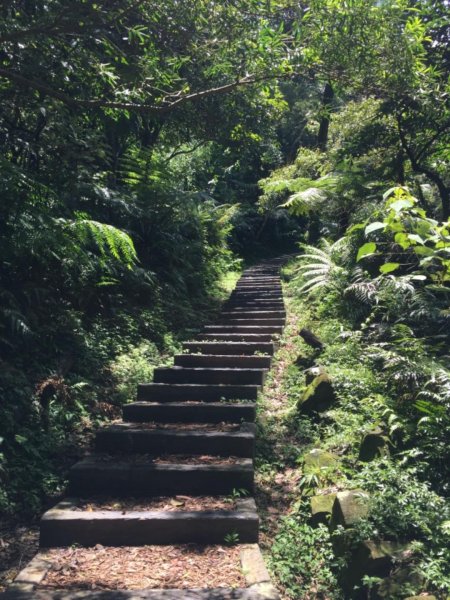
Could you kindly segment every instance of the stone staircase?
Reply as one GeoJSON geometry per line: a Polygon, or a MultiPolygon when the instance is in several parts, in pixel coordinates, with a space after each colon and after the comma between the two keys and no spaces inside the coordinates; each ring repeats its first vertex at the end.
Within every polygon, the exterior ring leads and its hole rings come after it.
{"type": "MultiPolygon", "coordinates": [[[[107,426],[97,433],[94,452],[73,466],[69,475],[69,497],[44,514],[41,522],[40,543],[43,548],[79,545],[129,546],[190,543],[223,544],[225,537],[231,534],[241,543],[257,543],[259,522],[252,494],[254,482],[255,404],[271,362],[277,336],[282,333],[285,315],[279,275],[282,259],[260,264],[245,271],[215,324],[206,326],[197,340],[183,343],[183,353],[174,356],[174,366],[155,369],[153,382],[138,385],[137,401],[123,406],[123,422],[107,426]],[[80,500],[92,497],[141,498],[172,495],[213,496],[233,495],[237,500],[231,510],[159,511],[126,510],[84,510],[80,500]]],[[[200,596],[211,598],[258,598],[243,590],[241,595],[227,596],[224,589],[223,595],[200,596]]],[[[63,592],[51,592],[45,598],[73,598],[63,592]]],[[[38,595],[22,587],[21,597],[27,600],[38,595]]],[[[166,597],[167,591],[160,595],[142,595],[146,598],[166,597]]],[[[184,596],[174,592],[174,598],[191,597],[187,592],[184,596]]]]}

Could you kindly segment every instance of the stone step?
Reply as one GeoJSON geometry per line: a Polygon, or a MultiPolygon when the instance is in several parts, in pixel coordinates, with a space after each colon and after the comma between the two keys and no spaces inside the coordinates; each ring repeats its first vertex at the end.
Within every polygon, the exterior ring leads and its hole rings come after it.
{"type": "Polygon", "coordinates": [[[40,526],[40,547],[69,546],[75,544],[86,546],[93,546],[100,544],[107,546],[139,546],[143,545],[196,543],[203,544],[223,544],[225,536],[231,533],[237,533],[240,543],[256,543],[258,539],[259,520],[256,511],[254,499],[237,499],[235,508],[228,510],[198,510],[192,511],[178,510],[174,511],[142,510],[80,510],[77,499],[68,499],[58,504],[43,515],[40,526]]]}
{"type": "Polygon", "coordinates": [[[234,355],[238,354],[249,355],[253,355],[256,353],[263,353],[269,355],[273,355],[274,351],[274,346],[273,342],[221,342],[201,341],[183,342],[183,349],[193,353],[197,353],[226,355],[234,355]]]}
{"type": "Polygon", "coordinates": [[[240,318],[235,315],[231,317],[226,317],[222,316],[218,321],[218,323],[230,326],[276,326],[282,328],[285,323],[284,319],[276,318],[273,319],[269,318],[262,318],[254,317],[240,318]]]}
{"type": "Polygon", "coordinates": [[[246,342],[268,342],[272,341],[274,334],[270,333],[263,334],[263,333],[222,333],[218,332],[216,333],[203,333],[197,336],[200,341],[222,341],[237,342],[241,341],[246,342]]]}
{"type": "Polygon", "coordinates": [[[271,281],[276,283],[281,281],[279,276],[278,275],[268,274],[246,273],[244,273],[238,281],[240,282],[243,281],[271,281]]]}
{"type": "Polygon", "coordinates": [[[235,431],[213,431],[147,428],[131,423],[118,423],[97,431],[95,443],[96,450],[100,452],[111,453],[121,452],[126,453],[145,453],[159,455],[170,454],[228,456],[230,455],[247,458],[254,456],[254,432],[244,427],[235,431]]]}
{"type": "Polygon", "coordinates": [[[220,314],[222,318],[246,318],[277,319],[281,320],[285,323],[286,314],[284,310],[249,310],[244,308],[240,308],[236,307],[235,309],[231,310],[224,311],[220,314]]]}
{"type": "Polygon", "coordinates": [[[155,462],[149,457],[141,456],[139,460],[125,459],[109,456],[92,455],[75,464],[69,471],[69,494],[83,497],[87,495],[116,495],[120,497],[173,495],[178,494],[201,495],[226,495],[237,489],[253,492],[254,473],[252,459],[241,458],[234,461],[198,464],[193,461],[189,462],[155,462]]]}
{"type": "Polygon", "coordinates": [[[282,287],[279,283],[258,281],[259,282],[238,282],[235,287],[233,291],[275,291],[282,292],[282,287]]]}
{"type": "Polygon", "coordinates": [[[65,590],[40,590],[27,591],[19,589],[0,593],[0,600],[279,600],[279,596],[271,585],[262,584],[261,588],[257,585],[246,588],[230,588],[180,589],[114,590],[100,590],[74,591],[69,589],[65,590]]]}
{"type": "Polygon", "coordinates": [[[266,369],[232,368],[220,368],[202,367],[188,368],[177,366],[173,367],[162,367],[154,369],[154,383],[190,383],[213,384],[245,384],[263,385],[266,372],[266,369]]]}
{"type": "Polygon", "coordinates": [[[174,363],[176,366],[189,367],[232,368],[269,369],[271,364],[271,356],[256,356],[234,355],[213,355],[179,354],[174,356],[174,363]]]}
{"type": "Polygon", "coordinates": [[[218,325],[208,325],[203,328],[203,333],[222,333],[255,334],[282,334],[283,327],[279,325],[248,325],[220,324],[218,325]]]}
{"type": "Polygon", "coordinates": [[[238,305],[259,305],[257,304],[266,305],[276,305],[274,306],[281,305],[284,309],[284,303],[283,298],[279,297],[272,298],[268,297],[264,298],[252,297],[245,298],[241,297],[232,296],[225,302],[225,307],[231,304],[238,305]]]}
{"type": "Polygon", "coordinates": [[[255,403],[237,403],[227,404],[223,402],[219,403],[182,403],[184,402],[166,403],[134,402],[123,406],[123,420],[133,422],[148,422],[175,423],[179,422],[192,423],[219,423],[224,422],[239,423],[243,421],[248,422],[254,422],[256,413],[255,403]]]}
{"type": "Polygon", "coordinates": [[[281,292],[277,291],[265,291],[267,292],[259,291],[234,291],[230,296],[230,298],[237,299],[261,299],[282,300],[283,296],[281,292]]]}
{"type": "Polygon", "coordinates": [[[277,311],[284,311],[285,307],[283,303],[252,303],[247,302],[245,303],[239,303],[229,302],[224,308],[224,312],[230,312],[237,311],[244,312],[277,311]]]}
{"type": "Polygon", "coordinates": [[[137,400],[142,401],[154,401],[158,402],[171,401],[209,401],[216,402],[222,399],[239,399],[256,400],[260,387],[256,385],[230,385],[174,384],[154,383],[138,384],[137,400]]]}
{"type": "Polygon", "coordinates": [[[245,294],[252,293],[264,295],[267,294],[278,294],[279,296],[283,293],[281,287],[270,285],[259,285],[261,286],[253,285],[238,285],[233,289],[233,295],[240,294],[245,294]]]}

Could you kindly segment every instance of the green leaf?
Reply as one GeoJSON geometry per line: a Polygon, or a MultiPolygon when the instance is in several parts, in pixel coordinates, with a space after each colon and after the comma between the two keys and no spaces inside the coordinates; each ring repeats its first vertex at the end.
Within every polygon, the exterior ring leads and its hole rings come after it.
{"type": "Polygon", "coordinates": [[[375,243],[373,242],[368,242],[359,248],[357,255],[357,259],[355,260],[359,261],[364,257],[371,255],[375,252],[377,247],[375,243]]]}
{"type": "Polygon", "coordinates": [[[365,229],[365,235],[367,236],[368,234],[378,230],[386,228],[386,224],[382,222],[377,221],[368,225],[365,229]]]}
{"type": "Polygon", "coordinates": [[[381,273],[386,274],[395,271],[400,265],[400,263],[392,262],[388,262],[390,263],[386,263],[379,268],[381,269],[379,269],[381,273]]]}
{"type": "Polygon", "coordinates": [[[411,200],[407,200],[403,199],[405,200],[400,200],[396,201],[391,204],[390,204],[389,208],[393,209],[395,212],[399,212],[405,208],[410,208],[414,206],[414,204],[411,200]]]}

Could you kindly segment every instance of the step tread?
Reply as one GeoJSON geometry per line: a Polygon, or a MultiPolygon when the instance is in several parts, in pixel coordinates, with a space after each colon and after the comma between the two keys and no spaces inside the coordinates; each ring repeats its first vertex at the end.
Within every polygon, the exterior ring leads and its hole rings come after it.
{"type": "MultiPolygon", "coordinates": [[[[170,471],[178,472],[199,471],[225,472],[238,470],[253,471],[253,463],[252,459],[235,457],[232,463],[223,462],[202,464],[185,462],[164,462],[164,460],[168,460],[170,455],[166,457],[155,457],[140,455],[134,458],[130,456],[126,457],[119,457],[111,455],[92,454],[87,456],[71,467],[70,471],[81,471],[85,469],[96,468],[101,468],[101,470],[125,470],[131,471],[144,469],[149,472],[170,471]],[[160,459],[163,462],[153,462],[160,459]]],[[[185,459],[187,460],[198,461],[198,457],[193,455],[185,459]]]]}
{"type": "Polygon", "coordinates": [[[185,402],[166,402],[162,403],[154,402],[142,402],[137,401],[123,406],[123,418],[128,421],[141,422],[159,420],[167,423],[184,421],[188,423],[192,422],[215,423],[226,422],[239,423],[243,418],[246,421],[255,421],[256,407],[255,402],[230,403],[222,402],[197,402],[193,403],[185,402]]]}
{"type": "Polygon", "coordinates": [[[260,593],[257,588],[234,588],[176,589],[132,590],[91,590],[87,591],[53,590],[32,591],[12,590],[0,593],[0,600],[269,600],[278,596],[269,596],[265,593],[260,593]]]}
{"type": "Polygon", "coordinates": [[[98,431],[97,434],[118,433],[126,435],[141,435],[151,437],[185,438],[190,437],[196,438],[200,437],[213,438],[225,438],[248,439],[254,438],[254,433],[250,431],[244,431],[240,430],[234,431],[219,431],[184,430],[165,428],[157,428],[147,429],[140,427],[134,423],[129,423],[126,422],[109,425],[98,431]]]}
{"type": "Polygon", "coordinates": [[[138,385],[138,400],[154,400],[158,401],[171,400],[208,400],[217,401],[223,398],[239,398],[251,400],[256,398],[261,386],[254,384],[216,384],[162,383],[145,383],[138,385]]]}

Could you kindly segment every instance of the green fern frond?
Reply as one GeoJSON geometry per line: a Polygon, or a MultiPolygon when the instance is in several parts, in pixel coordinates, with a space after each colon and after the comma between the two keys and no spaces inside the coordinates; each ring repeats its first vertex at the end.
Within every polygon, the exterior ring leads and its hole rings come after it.
{"type": "Polygon", "coordinates": [[[302,191],[291,195],[286,202],[280,205],[281,208],[287,208],[290,212],[292,214],[296,216],[301,216],[306,214],[327,198],[327,194],[318,188],[312,187],[302,191]]]}
{"type": "Polygon", "coordinates": [[[103,257],[110,256],[130,269],[137,260],[137,256],[133,241],[131,237],[126,232],[111,225],[88,219],[83,218],[75,220],[59,219],[57,220],[75,236],[77,240],[83,244],[94,242],[103,257]]]}

